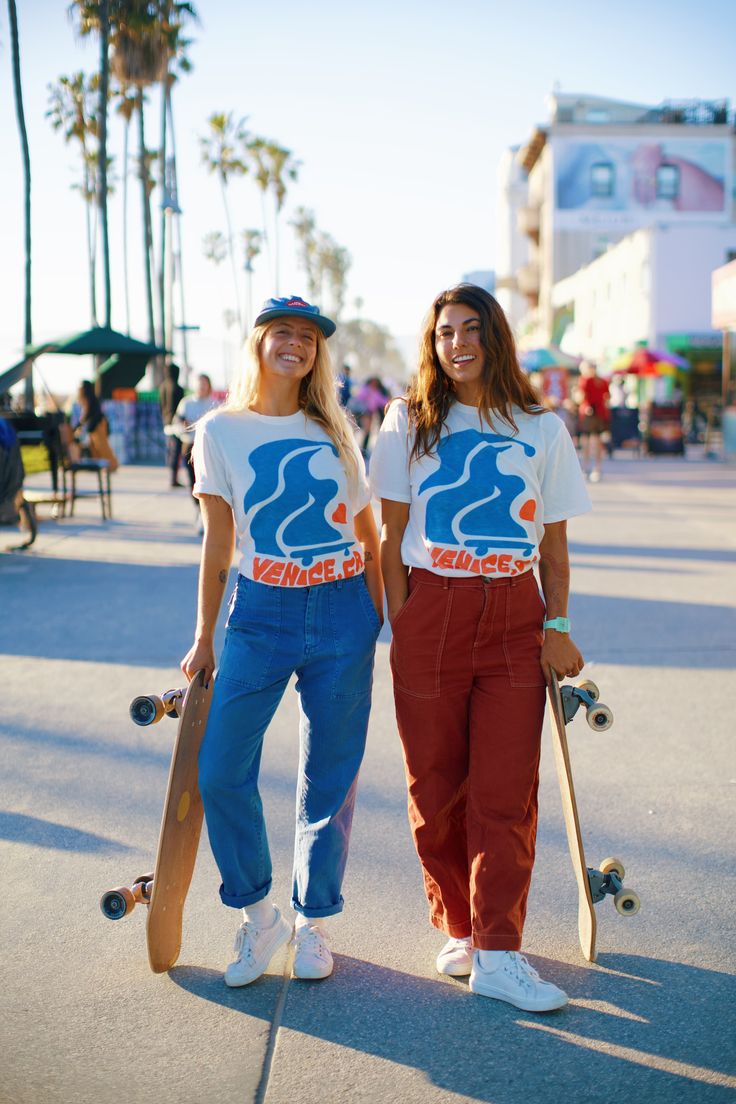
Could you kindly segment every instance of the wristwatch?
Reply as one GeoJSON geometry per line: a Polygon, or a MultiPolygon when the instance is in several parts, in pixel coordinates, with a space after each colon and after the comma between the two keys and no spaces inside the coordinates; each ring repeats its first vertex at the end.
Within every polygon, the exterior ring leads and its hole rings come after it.
{"type": "Polygon", "coordinates": [[[544,630],[553,629],[561,633],[569,634],[570,630],[570,620],[566,617],[556,617],[556,618],[545,620],[543,624],[544,630]]]}

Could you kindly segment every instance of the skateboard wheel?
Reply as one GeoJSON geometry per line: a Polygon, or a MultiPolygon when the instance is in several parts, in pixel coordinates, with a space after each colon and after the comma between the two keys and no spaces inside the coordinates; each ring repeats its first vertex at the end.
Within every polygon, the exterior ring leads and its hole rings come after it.
{"type": "Polygon", "coordinates": [[[130,718],[138,726],[145,727],[156,723],[161,720],[165,712],[164,704],[160,698],[153,696],[139,696],[134,699],[130,706],[130,718]]]}
{"type": "Polygon", "coordinates": [[[638,896],[634,891],[628,890],[622,890],[614,896],[614,905],[619,914],[626,916],[633,916],[640,910],[640,900],[638,896]]]}
{"type": "Polygon", "coordinates": [[[625,875],[625,868],[623,863],[616,858],[608,858],[600,864],[600,872],[604,874],[615,873],[622,882],[625,875]]]}
{"type": "Polygon", "coordinates": [[[590,727],[597,731],[605,731],[612,727],[614,718],[611,709],[604,705],[597,704],[597,705],[587,710],[586,717],[588,723],[590,727]]]}
{"type": "Polygon", "coordinates": [[[584,680],[577,684],[577,688],[585,692],[587,692],[594,701],[598,701],[600,694],[597,684],[591,680],[584,680]]]}
{"type": "Polygon", "coordinates": [[[126,887],[122,887],[103,894],[100,902],[100,906],[103,913],[108,919],[115,920],[119,920],[128,914],[135,906],[135,899],[133,893],[126,887]]]}

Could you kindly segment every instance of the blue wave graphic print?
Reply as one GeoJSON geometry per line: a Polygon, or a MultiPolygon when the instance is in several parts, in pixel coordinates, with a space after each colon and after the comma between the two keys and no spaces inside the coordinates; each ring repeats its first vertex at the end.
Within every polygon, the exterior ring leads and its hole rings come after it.
{"type": "Polygon", "coordinates": [[[513,447],[521,447],[527,456],[535,455],[535,448],[515,438],[472,430],[465,430],[442,439],[437,449],[439,468],[420,485],[419,494],[429,493],[426,508],[426,533],[430,541],[474,550],[479,557],[485,556],[492,547],[517,547],[530,556],[533,546],[526,531],[511,515],[511,503],[525,490],[526,485],[522,477],[498,471],[498,456],[513,447]]]}
{"type": "Polygon", "coordinates": [[[311,563],[315,556],[341,549],[347,554],[354,541],[345,541],[344,535],[327,520],[326,509],[336,496],[340,486],[335,479],[316,477],[310,469],[311,457],[328,448],[337,457],[337,449],[331,444],[298,439],[286,439],[266,443],[253,450],[248,459],[256,477],[244,498],[244,509],[256,552],[260,555],[283,558],[299,559],[305,564],[311,563]]]}

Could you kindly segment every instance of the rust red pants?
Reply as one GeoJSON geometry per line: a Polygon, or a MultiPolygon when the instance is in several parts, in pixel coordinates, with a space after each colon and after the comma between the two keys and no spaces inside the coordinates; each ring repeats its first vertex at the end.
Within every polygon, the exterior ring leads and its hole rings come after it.
{"type": "Polygon", "coordinates": [[[403,746],[408,788],[409,819],[422,868],[432,924],[454,938],[472,936],[474,948],[519,950],[535,851],[540,743],[545,701],[545,684],[540,662],[544,605],[532,572],[511,579],[448,578],[420,569],[411,569],[408,600],[394,620],[391,659],[398,726],[403,746]]]}

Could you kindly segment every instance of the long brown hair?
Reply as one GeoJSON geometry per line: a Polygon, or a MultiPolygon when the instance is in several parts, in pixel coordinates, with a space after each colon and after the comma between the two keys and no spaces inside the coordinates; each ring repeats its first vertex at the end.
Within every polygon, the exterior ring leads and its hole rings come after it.
{"type": "Polygon", "coordinates": [[[436,352],[435,333],[437,320],[444,305],[463,304],[477,312],[480,322],[480,343],[485,355],[478,406],[479,417],[492,426],[492,416],[496,415],[516,433],[518,429],[511,410],[514,405],[526,413],[535,415],[545,413],[538,394],[519,365],[513,334],[503,311],[496,299],[482,288],[472,284],[460,284],[440,293],[435,299],[425,319],[420,344],[418,371],[409,386],[407,397],[410,424],[416,432],[410,459],[414,460],[435,450],[451,407],[456,400],[453,384],[442,368],[436,352]]]}

